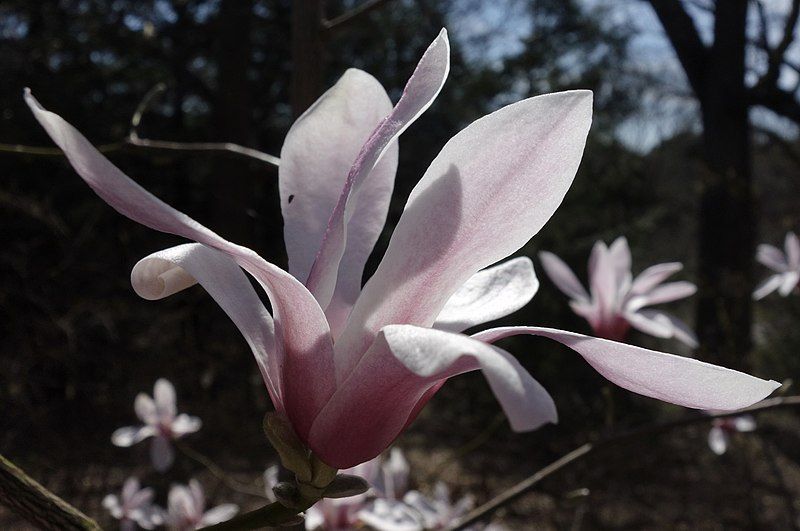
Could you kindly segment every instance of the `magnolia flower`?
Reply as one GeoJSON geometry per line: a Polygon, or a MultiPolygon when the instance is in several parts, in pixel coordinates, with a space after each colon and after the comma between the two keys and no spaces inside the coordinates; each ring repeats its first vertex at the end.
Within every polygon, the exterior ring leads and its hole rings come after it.
{"type": "Polygon", "coordinates": [[[168,508],[165,523],[169,529],[177,531],[189,531],[212,525],[229,520],[238,512],[238,506],[234,504],[223,504],[206,511],[204,493],[198,481],[191,479],[188,486],[178,485],[173,485],[168,494],[168,508]]]}
{"type": "Polygon", "coordinates": [[[138,526],[144,529],[153,529],[162,523],[161,511],[152,504],[154,493],[153,489],[147,488],[140,489],[138,478],[130,477],[125,482],[119,497],[113,494],[106,495],[102,501],[103,507],[107,509],[113,518],[120,520],[120,530],[125,531],[133,531],[138,526]]]}
{"type": "Polygon", "coordinates": [[[374,458],[393,442],[449,377],[481,369],[515,431],[531,430],[558,419],[552,398],[512,355],[492,344],[506,336],[527,334],[547,337],[571,347],[609,380],[629,390],[684,406],[706,409],[738,409],[766,397],[779,384],[698,361],[559,330],[536,327],[493,328],[470,336],[459,332],[513,312],[529,302],[538,286],[530,259],[522,257],[494,265],[522,247],[544,225],[564,198],[579,166],[591,120],[592,92],[579,90],[537,96],[506,106],[468,125],[446,144],[413,190],[376,273],[361,287],[363,268],[382,229],[389,204],[397,160],[397,137],[431,105],[449,73],[449,44],[444,29],[424,54],[394,108],[379,81],[363,71],[351,69],[292,125],[281,151],[279,187],[289,265],[287,273],[251,250],[231,242],[153,196],[121,172],[61,117],[44,109],[27,90],[25,97],[35,116],[79,174],[101,198],[125,216],[154,229],[197,241],[155,253],[138,262],[131,273],[133,288],[146,299],[161,299],[199,282],[237,325],[254,353],[277,413],[289,421],[299,439],[322,461],[335,468],[347,468],[374,458]],[[242,270],[253,276],[270,299],[273,316],[267,310],[242,270]]]}
{"type": "Polygon", "coordinates": [[[784,297],[788,296],[797,286],[800,281],[800,242],[793,231],[786,234],[783,252],[774,246],[767,244],[760,244],[757,249],[756,260],[775,272],[764,280],[755,290],[752,295],[754,300],[759,300],[776,290],[784,297]]]}
{"type": "Polygon", "coordinates": [[[665,312],[646,308],[650,305],[673,301],[690,296],[696,292],[696,285],[683,281],[663,283],[668,277],[682,269],[682,264],[677,262],[658,264],[647,268],[634,279],[631,272],[631,254],[626,238],[620,236],[608,248],[602,240],[595,243],[589,261],[589,293],[585,290],[572,271],[559,257],[543,250],[539,255],[543,268],[554,284],[564,293],[572,298],[570,305],[575,313],[585,318],[598,336],[617,341],[623,341],[631,326],[645,333],[662,338],[675,338],[692,347],[697,347],[697,339],[689,327],[675,316],[665,312]]]}
{"type": "Polygon", "coordinates": [[[127,447],[153,436],[150,449],[151,458],[154,468],[160,472],[169,469],[174,460],[174,452],[171,441],[199,430],[201,426],[201,422],[199,418],[183,414],[177,414],[175,389],[171,382],[165,379],[160,379],[155,382],[153,398],[144,393],[139,393],[135,398],[134,409],[140,420],[144,422],[144,426],[134,426],[119,428],[111,436],[112,443],[117,446],[127,447]]]}
{"type": "Polygon", "coordinates": [[[729,444],[730,434],[738,432],[753,432],[756,428],[756,423],[754,417],[750,415],[743,415],[735,417],[729,417],[713,419],[711,428],[708,434],[708,444],[710,448],[715,454],[722,455],[726,452],[729,444]]]}

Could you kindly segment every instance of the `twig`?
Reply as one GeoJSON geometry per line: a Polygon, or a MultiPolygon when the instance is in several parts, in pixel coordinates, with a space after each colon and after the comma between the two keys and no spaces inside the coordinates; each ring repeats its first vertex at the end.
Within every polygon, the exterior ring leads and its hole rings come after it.
{"type": "Polygon", "coordinates": [[[355,19],[369,12],[383,4],[387,0],[367,0],[355,8],[341,15],[330,20],[323,20],[322,25],[325,30],[332,31],[340,30],[355,19]]]}
{"type": "Polygon", "coordinates": [[[42,529],[51,530],[101,530],[100,526],[94,521],[47,489],[33,479],[7,459],[0,454],[0,504],[5,505],[32,524],[42,529]]]}
{"type": "Polygon", "coordinates": [[[175,440],[174,442],[179,451],[204,467],[214,476],[221,481],[232,490],[241,493],[266,499],[268,498],[265,492],[238,481],[232,478],[220,467],[209,458],[197,451],[189,447],[179,440],[175,440]]]}
{"type": "Polygon", "coordinates": [[[745,414],[757,414],[765,411],[783,408],[800,406],[800,396],[789,396],[766,399],[753,406],[736,411],[710,415],[702,414],[668,422],[644,427],[601,439],[596,442],[585,443],[494,498],[472,511],[449,527],[447,531],[456,531],[461,530],[489,516],[499,508],[514,501],[532,489],[543,480],[566,468],[592,453],[627,442],[647,437],[689,425],[708,422],[713,419],[730,417],[745,414]]]}
{"type": "MultiPolygon", "coordinates": [[[[121,141],[97,146],[98,150],[104,153],[119,151],[130,146],[147,149],[178,151],[215,151],[228,152],[247,157],[256,159],[276,167],[281,163],[279,158],[257,150],[237,144],[228,142],[179,142],[141,138],[138,133],[142,118],[153,99],[167,88],[165,84],[160,83],[149,90],[138,105],[131,119],[128,135],[121,141]]],[[[63,156],[63,152],[57,148],[11,144],[0,144],[0,152],[25,154],[39,156],[63,156]]]]}

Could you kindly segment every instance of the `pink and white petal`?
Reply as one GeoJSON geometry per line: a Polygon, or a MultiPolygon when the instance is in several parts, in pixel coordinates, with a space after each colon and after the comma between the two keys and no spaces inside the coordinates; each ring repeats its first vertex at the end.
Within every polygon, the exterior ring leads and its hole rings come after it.
{"type": "Polygon", "coordinates": [[[741,432],[751,432],[756,430],[757,426],[755,419],[752,415],[741,415],[733,419],[733,423],[736,431],[741,432]]]}
{"type": "Polygon", "coordinates": [[[373,345],[317,418],[311,431],[310,444],[312,450],[331,466],[342,468],[373,458],[385,449],[399,434],[405,426],[411,412],[419,407],[419,401],[433,384],[456,375],[475,370],[481,370],[505,412],[513,429],[517,431],[532,430],[548,422],[556,422],[557,416],[554,403],[543,387],[528,374],[515,358],[503,350],[459,334],[407,325],[390,325],[381,330],[373,345]]]}
{"type": "Polygon", "coordinates": [[[156,434],[156,430],[151,426],[147,425],[147,426],[126,427],[120,428],[114,431],[111,436],[112,444],[119,447],[129,447],[143,440],[156,434]]]}
{"type": "Polygon", "coordinates": [[[744,373],[692,359],[565,331],[538,327],[505,327],[483,331],[471,336],[482,341],[493,342],[506,337],[523,334],[535,335],[549,338],[559,342],[580,354],[589,364],[609,381],[633,392],[689,408],[726,411],[740,409],[751,405],[766,397],[781,385],[777,382],[764,380],[744,373]]]}
{"type": "Polygon", "coordinates": [[[631,254],[627,239],[623,236],[620,236],[614,240],[609,248],[609,254],[615,267],[616,275],[616,284],[619,286],[625,283],[631,272],[631,254]]]}
{"type": "Polygon", "coordinates": [[[427,49],[406,85],[399,101],[373,132],[361,149],[348,175],[336,205],[330,218],[319,250],[306,283],[310,291],[317,297],[322,307],[326,308],[336,289],[337,277],[350,233],[349,226],[355,215],[355,205],[362,202],[359,192],[375,167],[398,137],[431,105],[443,86],[449,72],[450,64],[449,54],[450,48],[446,30],[442,29],[438,36],[427,49]]]}
{"type": "Polygon", "coordinates": [[[618,288],[616,268],[616,264],[604,242],[599,241],[594,244],[590,257],[588,269],[589,273],[589,286],[592,299],[597,307],[602,320],[607,320],[617,311],[618,293],[618,288]]]}
{"type": "Polygon", "coordinates": [[[537,233],[562,201],[578,168],[591,120],[591,91],[569,91],[531,98],[505,107],[472,123],[447,143],[412,192],[378,269],[363,290],[335,347],[337,380],[341,381],[353,369],[380,329],[387,324],[411,324],[430,327],[451,295],[475,273],[515,252],[537,233]]]}
{"type": "Polygon", "coordinates": [[[587,320],[592,329],[598,329],[602,324],[602,317],[597,302],[595,301],[586,302],[573,300],[568,303],[573,312],[587,320]]]}
{"type": "Polygon", "coordinates": [[[159,472],[164,472],[170,468],[174,461],[174,450],[170,441],[167,437],[160,435],[156,435],[151,442],[150,451],[151,460],[154,468],[159,472]]]}
{"type": "Polygon", "coordinates": [[[254,355],[276,409],[282,411],[283,406],[280,399],[280,371],[275,347],[274,326],[273,320],[248,279],[236,262],[226,254],[215,249],[199,244],[184,244],[154,253],[140,260],[131,271],[131,282],[136,293],[147,300],[157,300],[168,296],[199,282],[234,323],[249,345],[254,355]]]}
{"type": "Polygon", "coordinates": [[[144,393],[139,393],[135,398],[134,405],[134,409],[137,416],[140,420],[146,424],[157,424],[159,420],[155,403],[151,397],[144,393]]]}
{"type": "Polygon", "coordinates": [[[714,426],[709,430],[708,437],[708,444],[710,449],[717,455],[722,455],[727,452],[728,442],[728,436],[721,427],[714,426]]]}
{"type": "Polygon", "coordinates": [[[200,526],[210,526],[232,519],[239,511],[238,505],[233,504],[223,504],[213,508],[206,512],[204,514],[200,522],[200,526]]]}
{"type": "Polygon", "coordinates": [[[197,513],[192,495],[190,491],[186,486],[180,485],[173,485],[170,489],[168,495],[168,522],[174,525],[177,522],[187,519],[191,519],[202,516],[197,513]]]}
{"type": "Polygon", "coordinates": [[[696,285],[690,282],[684,281],[678,281],[659,285],[648,292],[631,298],[627,301],[625,307],[627,311],[634,312],[646,306],[670,302],[689,297],[696,293],[697,289],[696,285]]]}
{"type": "Polygon", "coordinates": [[[783,273],[777,273],[772,275],[771,275],[765,279],[757,286],[752,295],[753,300],[760,300],[781,287],[783,283],[783,273]]]}
{"type": "Polygon", "coordinates": [[[81,134],[59,116],[44,109],[26,89],[25,98],[35,117],[65,154],[76,171],[98,195],[117,211],[133,220],[156,230],[178,235],[217,249],[231,256],[239,266],[255,277],[266,291],[272,304],[277,328],[281,330],[278,355],[282,368],[284,387],[282,395],[286,411],[301,439],[306,436],[312,420],[334,390],[333,346],[329,328],[323,311],[309,291],[291,275],[263,259],[250,249],[231,243],[184,214],[174,209],[145,190],[125,175],[92,146],[81,134]]]}
{"type": "Polygon", "coordinates": [[[172,423],[171,430],[175,438],[178,438],[188,434],[194,433],[200,430],[202,426],[202,421],[197,417],[184,414],[179,414],[172,423]]]}
{"type": "Polygon", "coordinates": [[[504,317],[520,309],[530,301],[538,290],[539,284],[533,269],[533,262],[528,257],[520,257],[480,271],[468,279],[449,299],[437,317],[433,328],[455,332],[460,332],[470,327],[504,317]]]}
{"type": "Polygon", "coordinates": [[[176,399],[176,392],[172,383],[165,379],[161,378],[156,381],[154,388],[154,401],[159,418],[162,422],[169,423],[174,419],[177,413],[176,399]]]}
{"type": "Polygon", "coordinates": [[[693,330],[685,323],[670,313],[657,310],[645,309],[636,312],[649,318],[669,325],[672,330],[671,336],[692,348],[698,347],[698,340],[693,330]]]}
{"type": "Polygon", "coordinates": [[[787,264],[790,269],[795,270],[800,269],[800,241],[795,233],[790,231],[786,234],[784,246],[785,250],[787,264]]]}
{"type": "Polygon", "coordinates": [[[638,275],[633,281],[631,288],[631,295],[642,295],[650,291],[656,286],[677,272],[683,269],[683,263],[675,262],[654,265],[647,268],[638,275]]]}
{"type": "MultiPolygon", "coordinates": [[[[294,122],[287,135],[280,153],[279,187],[284,224],[284,232],[290,272],[302,283],[307,279],[320,246],[330,217],[337,203],[349,171],[363,146],[378,125],[392,110],[392,103],[382,85],[372,75],[357,69],[348,69],[340,79],[294,122]]],[[[392,189],[397,160],[396,144],[376,168],[367,186],[381,190],[371,198],[382,205],[372,214],[384,214],[359,220],[360,209],[351,221],[368,224],[371,237],[376,238],[383,225],[392,189]]]]}
{"type": "Polygon", "coordinates": [[[644,333],[655,337],[664,338],[670,338],[673,334],[673,328],[669,322],[659,318],[658,314],[647,314],[642,310],[634,312],[627,312],[624,317],[631,326],[644,333]]]}
{"type": "Polygon", "coordinates": [[[786,257],[783,252],[774,246],[769,244],[760,244],[757,248],[756,259],[758,262],[776,272],[783,272],[787,270],[789,266],[786,257]]]}
{"type": "Polygon", "coordinates": [[[554,254],[547,251],[541,251],[538,255],[544,271],[556,287],[572,299],[579,301],[589,301],[589,295],[574,273],[567,264],[554,254]]]}
{"type": "Polygon", "coordinates": [[[779,294],[785,297],[789,295],[794,289],[797,285],[800,280],[800,271],[787,271],[781,275],[781,283],[778,289],[779,294]]]}

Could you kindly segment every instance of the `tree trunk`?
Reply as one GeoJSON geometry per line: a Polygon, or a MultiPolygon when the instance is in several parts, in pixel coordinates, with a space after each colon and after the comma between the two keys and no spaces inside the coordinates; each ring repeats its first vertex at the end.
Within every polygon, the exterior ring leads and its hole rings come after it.
{"type": "Polygon", "coordinates": [[[322,92],[324,76],[324,66],[325,62],[322,29],[322,23],[324,19],[324,7],[323,0],[294,0],[292,4],[292,73],[291,100],[292,112],[296,118],[310,106],[322,92]]]}
{"type": "MultiPolygon", "coordinates": [[[[215,122],[217,126],[218,140],[246,145],[252,144],[250,91],[247,74],[251,58],[251,25],[253,0],[223,0],[220,6],[217,62],[219,70],[219,90],[215,107],[215,122]]],[[[244,245],[252,245],[254,241],[253,220],[247,213],[253,206],[253,190],[248,161],[233,157],[215,156],[215,191],[212,201],[214,227],[222,236],[244,245]]]]}
{"type": "Polygon", "coordinates": [[[710,49],[700,98],[703,127],[703,164],[700,172],[699,239],[697,330],[702,350],[702,359],[741,369],[746,369],[751,342],[753,268],[752,264],[755,245],[755,221],[752,192],[750,131],[745,83],[745,29],[748,0],[723,0],[716,3],[714,43],[710,49]]]}

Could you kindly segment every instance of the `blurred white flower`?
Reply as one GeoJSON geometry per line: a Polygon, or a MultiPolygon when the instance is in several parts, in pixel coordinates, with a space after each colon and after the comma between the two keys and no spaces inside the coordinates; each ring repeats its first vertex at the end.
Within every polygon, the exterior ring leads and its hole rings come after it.
{"type": "Polygon", "coordinates": [[[180,485],[172,485],[168,495],[168,511],[166,517],[166,526],[173,531],[189,531],[227,521],[238,513],[238,506],[234,504],[223,504],[206,511],[204,493],[198,481],[191,479],[188,486],[180,485]]]}
{"type": "Polygon", "coordinates": [[[167,470],[172,464],[174,460],[174,451],[170,442],[184,435],[198,431],[202,424],[199,418],[183,414],[177,414],[175,388],[167,379],[160,379],[155,382],[153,398],[144,393],[140,393],[135,397],[134,408],[137,415],[144,425],[119,428],[111,436],[112,443],[117,446],[128,447],[150,437],[153,437],[150,454],[154,468],[160,472],[167,470]]]}
{"type": "Polygon", "coordinates": [[[430,530],[442,529],[446,528],[470,510],[474,505],[474,498],[468,495],[453,503],[451,501],[449,488],[443,482],[439,482],[435,485],[433,498],[429,498],[417,491],[410,491],[403,498],[404,503],[416,510],[422,518],[423,529],[430,530]]]}
{"type": "Polygon", "coordinates": [[[750,415],[742,415],[735,417],[729,417],[714,419],[708,434],[708,444],[710,448],[716,455],[723,455],[727,450],[730,439],[730,434],[738,432],[753,432],[756,428],[756,423],[754,418],[750,415]]]}
{"type": "Polygon", "coordinates": [[[279,481],[279,465],[272,465],[266,469],[263,475],[265,497],[271,502],[275,502],[276,498],[273,490],[279,481]]]}
{"type": "Polygon", "coordinates": [[[102,504],[116,520],[120,520],[120,530],[125,531],[132,531],[138,526],[144,529],[151,529],[163,523],[161,510],[152,504],[154,493],[152,489],[148,488],[140,489],[138,478],[130,477],[124,483],[120,496],[110,494],[104,497],[102,504]]]}
{"type": "Polygon", "coordinates": [[[800,281],[800,242],[794,232],[787,232],[785,239],[783,252],[774,246],[767,244],[758,245],[756,257],[757,261],[775,272],[765,279],[753,292],[753,299],[760,300],[776,290],[784,297],[788,296],[797,286],[800,281]]]}
{"type": "Polygon", "coordinates": [[[542,250],[539,255],[544,270],[556,286],[572,299],[570,305],[574,312],[587,320],[597,336],[616,341],[624,340],[631,326],[642,332],[656,337],[677,339],[693,348],[697,346],[697,340],[692,330],[676,317],[664,311],[646,308],[651,305],[669,302],[688,297],[696,292],[696,285],[683,281],[664,283],[667,278],[682,269],[682,264],[677,262],[657,264],[647,268],[634,279],[631,270],[631,254],[626,237],[618,237],[609,247],[602,240],[595,243],[589,259],[589,292],[584,288],[570,268],[554,254],[542,250]]]}

